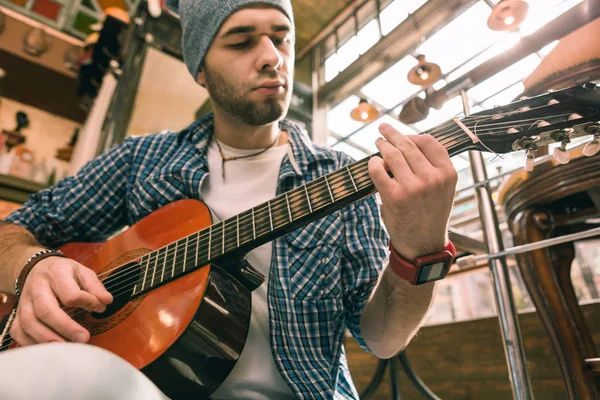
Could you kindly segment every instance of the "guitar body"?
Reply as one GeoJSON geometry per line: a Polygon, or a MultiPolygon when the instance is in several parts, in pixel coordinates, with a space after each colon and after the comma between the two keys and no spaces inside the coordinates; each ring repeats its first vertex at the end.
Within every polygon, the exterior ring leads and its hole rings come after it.
{"type": "MultiPolygon", "coordinates": [[[[207,265],[138,297],[121,299],[117,296],[104,313],[77,312],[74,319],[91,332],[90,343],[115,353],[143,372],[170,398],[204,398],[214,391],[225,379],[234,366],[243,348],[249,327],[251,307],[251,292],[219,267],[207,265]]],[[[99,275],[211,225],[210,211],[202,202],[195,200],[181,200],[163,207],[149,215],[121,234],[101,243],[70,243],[59,248],[67,256],[94,270],[99,275]]]]}

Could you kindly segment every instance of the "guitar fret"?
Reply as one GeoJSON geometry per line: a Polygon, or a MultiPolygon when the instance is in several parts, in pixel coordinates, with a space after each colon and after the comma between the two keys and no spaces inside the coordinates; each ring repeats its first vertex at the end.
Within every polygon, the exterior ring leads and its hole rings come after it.
{"type": "Polygon", "coordinates": [[[179,243],[179,241],[177,241],[176,244],[173,261],[172,268],[171,278],[172,277],[174,277],[175,271],[176,260],[178,247],[179,243]]]}
{"type": "Polygon", "coordinates": [[[285,197],[287,205],[289,220],[289,222],[292,222],[293,220],[290,206],[288,194],[286,191],[285,196],[285,197]]]}
{"type": "Polygon", "coordinates": [[[273,231],[273,223],[271,210],[270,201],[267,201],[268,211],[270,222],[271,231],[273,231]]]}
{"type": "Polygon", "coordinates": [[[253,239],[256,239],[256,234],[255,219],[254,208],[251,209],[252,221],[253,235],[253,239]]]}
{"type": "Polygon", "coordinates": [[[222,255],[225,254],[225,220],[221,222],[222,228],[222,255]]]}
{"type": "Polygon", "coordinates": [[[304,188],[310,213],[314,212],[313,211],[312,209],[311,200],[308,191],[307,185],[305,183],[304,188]]]}
{"type": "Polygon", "coordinates": [[[187,239],[186,240],[184,252],[184,256],[183,267],[182,272],[185,272],[186,268],[187,257],[188,247],[189,236],[185,238],[187,239]]]}
{"type": "Polygon", "coordinates": [[[327,187],[331,198],[332,203],[336,202],[335,201],[330,185],[327,178],[327,175],[325,175],[324,178],[327,187]]]}
{"type": "MultiPolygon", "coordinates": [[[[208,260],[212,259],[211,258],[211,248],[212,230],[212,225],[210,225],[209,228],[209,233],[208,252],[208,260]]],[[[199,244],[199,242],[196,251],[196,264],[197,266],[197,261],[199,244]]]]}
{"type": "MultiPolygon", "coordinates": [[[[144,276],[142,280],[142,286],[141,291],[145,290],[144,289],[146,279],[149,265],[149,263],[147,263],[144,272],[144,276]]],[[[135,293],[135,288],[134,291],[135,293]]]]}
{"type": "Polygon", "coordinates": [[[358,191],[355,181],[349,168],[349,166],[346,166],[346,169],[349,175],[354,188],[355,192],[359,192],[358,191]]]}
{"type": "Polygon", "coordinates": [[[156,255],[155,262],[152,275],[151,283],[151,287],[155,286],[154,285],[154,279],[156,272],[156,270],[158,262],[158,252],[156,255]]]}
{"type": "Polygon", "coordinates": [[[161,275],[161,284],[164,280],[164,273],[165,271],[167,258],[168,246],[166,246],[164,251],[165,253],[164,257],[164,261],[162,270],[161,275]]]}

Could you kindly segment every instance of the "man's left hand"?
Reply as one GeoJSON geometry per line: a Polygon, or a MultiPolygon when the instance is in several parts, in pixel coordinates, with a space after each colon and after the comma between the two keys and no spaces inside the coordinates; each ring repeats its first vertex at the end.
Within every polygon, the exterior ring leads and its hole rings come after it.
{"type": "Polygon", "coordinates": [[[400,255],[409,260],[443,250],[447,242],[447,232],[448,222],[454,199],[458,175],[444,146],[430,135],[403,135],[388,124],[382,124],[379,129],[384,138],[378,138],[376,144],[382,157],[374,157],[369,162],[369,173],[382,199],[382,217],[391,238],[392,245],[400,255]],[[393,176],[389,177],[388,170],[393,176]]]}

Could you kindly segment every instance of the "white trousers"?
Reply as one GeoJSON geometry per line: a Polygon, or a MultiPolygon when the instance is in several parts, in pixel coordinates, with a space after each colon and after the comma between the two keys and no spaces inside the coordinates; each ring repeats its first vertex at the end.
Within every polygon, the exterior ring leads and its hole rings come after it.
{"type": "Polygon", "coordinates": [[[121,358],[108,351],[95,346],[72,343],[48,343],[13,349],[0,353],[0,399],[5,400],[159,400],[168,399],[143,373],[121,358]]]}

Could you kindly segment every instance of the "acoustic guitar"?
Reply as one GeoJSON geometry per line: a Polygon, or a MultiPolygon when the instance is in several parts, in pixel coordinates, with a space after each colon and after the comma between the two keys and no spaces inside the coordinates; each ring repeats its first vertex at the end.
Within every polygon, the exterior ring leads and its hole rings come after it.
{"type": "MultiPolygon", "coordinates": [[[[69,243],[60,248],[65,255],[94,270],[115,299],[102,314],[69,308],[65,311],[91,333],[90,344],[102,347],[122,357],[145,374],[170,398],[200,398],[209,396],[225,379],[241,354],[248,330],[251,310],[251,292],[264,281],[264,277],[251,267],[243,258],[248,251],[374,193],[376,189],[369,177],[367,165],[371,156],[295,188],[249,210],[213,225],[208,207],[198,200],[180,200],[158,209],[116,237],[101,243],[69,243]]],[[[600,110],[600,86],[586,84],[522,100],[460,119],[456,118],[426,132],[442,143],[451,156],[470,150],[506,153],[525,149],[529,160],[538,147],[557,142],[565,146],[572,139],[586,135],[594,136],[586,150],[590,155],[598,149],[600,110]]],[[[0,326],[0,351],[17,347],[9,332],[16,313],[16,299],[11,298],[13,310],[4,317],[0,326]]]]}

